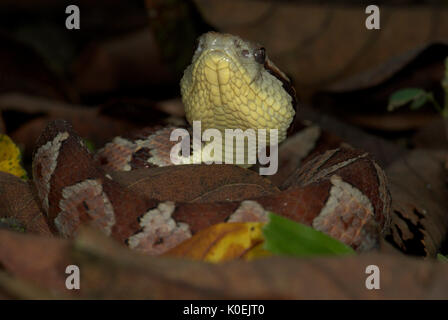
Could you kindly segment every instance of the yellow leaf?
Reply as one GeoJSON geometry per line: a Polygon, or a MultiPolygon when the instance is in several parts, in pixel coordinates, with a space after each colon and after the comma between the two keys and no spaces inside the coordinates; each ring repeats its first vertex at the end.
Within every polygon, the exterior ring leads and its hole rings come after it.
{"type": "Polygon", "coordinates": [[[243,258],[248,261],[250,261],[259,258],[267,257],[272,255],[272,253],[271,252],[264,249],[264,241],[255,246],[251,249],[246,252],[242,258],[243,258]]]}
{"type": "Polygon", "coordinates": [[[14,175],[19,177],[23,179],[27,179],[26,172],[21,165],[20,162],[21,157],[19,148],[15,145],[13,141],[6,135],[0,133],[0,171],[6,172],[14,175]]]}
{"type": "Polygon", "coordinates": [[[262,230],[263,223],[252,222],[246,223],[222,223],[214,225],[197,233],[191,238],[185,241],[178,246],[170,250],[167,255],[211,262],[221,262],[241,258],[250,260],[256,257],[266,255],[266,252],[260,247],[264,240],[262,230]]]}

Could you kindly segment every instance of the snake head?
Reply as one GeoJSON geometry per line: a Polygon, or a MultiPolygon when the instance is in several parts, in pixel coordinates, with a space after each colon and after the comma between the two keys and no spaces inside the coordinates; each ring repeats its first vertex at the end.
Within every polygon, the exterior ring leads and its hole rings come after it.
{"type": "Polygon", "coordinates": [[[181,84],[181,94],[185,106],[186,116],[190,124],[194,121],[201,121],[203,130],[213,128],[222,131],[226,129],[278,129],[279,142],[283,140],[295,114],[295,97],[294,90],[287,90],[291,88],[289,79],[271,62],[264,47],[231,34],[223,34],[215,32],[208,32],[198,38],[196,47],[191,64],[185,69],[181,84]]]}
{"type": "MultiPolygon", "coordinates": [[[[203,59],[209,67],[214,68],[216,63],[219,69],[232,68],[233,64],[243,67],[249,82],[254,80],[260,74],[263,69],[266,58],[266,53],[264,48],[257,44],[247,41],[242,40],[240,37],[229,34],[223,34],[215,32],[209,32],[200,36],[196,42],[196,47],[192,61],[192,65],[197,65],[203,59]]],[[[221,80],[226,81],[224,73],[221,80]]],[[[208,79],[213,81],[215,79],[208,79]]]]}

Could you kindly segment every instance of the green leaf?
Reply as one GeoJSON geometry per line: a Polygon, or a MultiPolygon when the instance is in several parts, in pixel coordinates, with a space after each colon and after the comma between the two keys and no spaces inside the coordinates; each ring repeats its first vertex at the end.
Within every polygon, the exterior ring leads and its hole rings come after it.
{"type": "Polygon", "coordinates": [[[441,262],[446,262],[444,263],[448,262],[448,257],[445,256],[439,253],[437,255],[437,260],[441,262]]]}
{"type": "Polygon", "coordinates": [[[20,222],[13,218],[0,217],[0,229],[3,228],[23,233],[25,233],[26,229],[25,231],[24,225],[23,227],[20,222]]]}
{"type": "Polygon", "coordinates": [[[419,96],[413,100],[410,106],[410,109],[415,110],[416,110],[423,106],[428,100],[428,95],[427,94],[419,96]]]}
{"type": "Polygon", "coordinates": [[[265,240],[264,248],[269,251],[275,254],[298,256],[325,255],[330,255],[355,254],[354,250],[350,247],[339,241],[323,233],[305,225],[297,223],[291,220],[269,212],[269,223],[266,224],[263,229],[265,240]]]}
{"type": "Polygon", "coordinates": [[[88,150],[93,153],[94,151],[95,153],[95,146],[93,142],[87,139],[83,139],[85,145],[88,150]]]}
{"type": "MultiPolygon", "coordinates": [[[[389,98],[388,111],[392,111],[413,101],[419,100],[418,101],[416,105],[417,105],[417,108],[421,106],[418,105],[421,101],[422,97],[426,97],[427,96],[427,92],[425,90],[416,88],[407,88],[394,92],[389,98]]],[[[426,103],[426,98],[425,101],[426,103]]]]}

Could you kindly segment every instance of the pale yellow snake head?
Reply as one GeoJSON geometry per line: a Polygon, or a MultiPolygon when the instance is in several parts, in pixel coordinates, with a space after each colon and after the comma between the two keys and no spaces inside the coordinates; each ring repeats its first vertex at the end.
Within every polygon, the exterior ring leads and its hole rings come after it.
{"type": "Polygon", "coordinates": [[[213,128],[223,131],[225,129],[278,129],[278,142],[284,140],[295,113],[295,94],[288,79],[269,59],[264,48],[256,44],[243,40],[237,36],[212,32],[208,32],[198,38],[197,46],[192,59],[192,63],[185,69],[181,84],[181,92],[187,119],[191,125],[193,121],[201,120],[202,130],[213,128]]]}

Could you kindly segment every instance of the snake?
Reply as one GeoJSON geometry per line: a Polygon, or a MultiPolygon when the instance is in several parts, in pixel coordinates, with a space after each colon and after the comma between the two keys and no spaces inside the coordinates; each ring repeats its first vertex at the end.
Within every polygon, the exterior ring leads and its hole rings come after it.
{"type": "MultiPolygon", "coordinates": [[[[38,139],[33,155],[32,171],[36,197],[53,234],[68,238],[76,236],[82,226],[87,225],[97,229],[132,249],[154,255],[163,254],[207,227],[223,222],[267,222],[270,211],[313,227],[361,251],[378,247],[380,237],[388,228],[390,201],[386,175],[372,157],[364,151],[341,146],[312,154],[310,148],[303,152],[300,167],[280,186],[269,185],[269,192],[243,199],[222,199],[202,202],[176,199],[161,199],[131,190],[118,179],[117,171],[132,179],[133,172],[145,174],[151,170],[167,168],[163,173],[168,177],[177,175],[171,162],[170,151],[174,144],[169,137],[175,128],[171,126],[158,126],[146,128],[125,136],[116,137],[93,154],[66,120],[57,120],[49,123],[38,139]]],[[[180,84],[187,122],[202,121],[202,130],[216,129],[220,132],[230,129],[277,130],[279,143],[286,139],[297,110],[295,92],[288,77],[271,62],[264,47],[234,35],[209,32],[198,38],[191,64],[186,68],[180,84]]],[[[203,166],[212,179],[217,172],[215,167],[198,164],[187,164],[184,168],[203,166]]],[[[315,149],[321,148],[324,139],[316,139],[315,149]]],[[[247,168],[237,167],[242,177],[247,174],[247,168]]],[[[192,183],[184,187],[193,190],[199,186],[192,183]]],[[[311,128],[304,128],[303,132],[310,132],[311,128]]]]}

